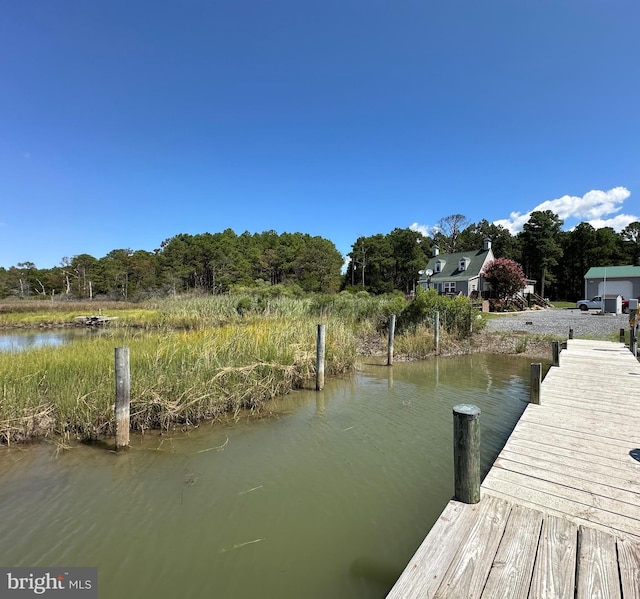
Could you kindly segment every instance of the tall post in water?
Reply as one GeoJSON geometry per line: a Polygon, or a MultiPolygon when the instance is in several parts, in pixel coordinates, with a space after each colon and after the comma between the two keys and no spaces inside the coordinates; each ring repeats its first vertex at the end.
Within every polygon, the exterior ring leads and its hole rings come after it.
{"type": "Polygon", "coordinates": [[[116,432],[116,450],[124,449],[129,446],[130,422],[130,372],[129,347],[115,347],[115,410],[116,432]]]}
{"type": "Polygon", "coordinates": [[[620,343],[625,343],[625,329],[620,327],[619,336],[620,343]]]}
{"type": "Polygon", "coordinates": [[[316,363],[316,390],[319,391],[324,388],[325,354],[325,324],[318,324],[317,329],[316,363]]]}
{"type": "Polygon", "coordinates": [[[453,407],[454,431],[454,461],[455,497],[458,501],[469,504],[478,503],[480,499],[480,426],[479,422],[480,410],[476,405],[459,404],[453,407]]]}
{"type": "Polygon", "coordinates": [[[396,314],[389,315],[389,319],[388,328],[389,326],[388,335],[388,342],[387,365],[389,366],[393,364],[394,345],[394,341],[396,318],[396,314]]]}
{"type": "Polygon", "coordinates": [[[560,364],[560,345],[558,341],[553,341],[552,344],[552,365],[558,367],[560,364]]]}
{"type": "Polygon", "coordinates": [[[573,328],[570,328],[569,331],[569,337],[568,337],[570,340],[574,338],[574,332],[573,328]]]}
{"type": "Polygon", "coordinates": [[[541,385],[542,379],[541,375],[542,373],[542,363],[531,363],[530,372],[530,403],[538,405],[540,404],[541,385]]]}
{"type": "Polygon", "coordinates": [[[440,316],[437,310],[434,315],[434,345],[435,353],[439,355],[439,324],[440,316]]]}

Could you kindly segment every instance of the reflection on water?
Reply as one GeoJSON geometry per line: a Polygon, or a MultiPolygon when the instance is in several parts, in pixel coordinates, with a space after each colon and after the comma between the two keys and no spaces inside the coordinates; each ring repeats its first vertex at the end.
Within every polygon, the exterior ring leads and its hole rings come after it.
{"type": "Polygon", "coordinates": [[[15,566],[98,565],[100,597],[189,598],[302,597],[379,598],[388,591],[452,494],[452,405],[475,402],[482,410],[483,469],[487,471],[523,409],[528,395],[529,361],[491,356],[465,356],[392,366],[364,365],[352,378],[328,381],[323,392],[299,391],[270,403],[265,418],[203,425],[190,431],[133,438],[131,450],[117,455],[100,447],[82,445],[58,455],[50,445],[0,449],[0,534],[3,541],[3,564],[15,566]]]}
{"type": "Polygon", "coordinates": [[[0,352],[12,352],[23,351],[44,346],[59,346],[70,342],[75,338],[79,336],[85,336],[94,332],[84,329],[75,329],[64,329],[40,331],[15,331],[0,333],[0,352]]]}

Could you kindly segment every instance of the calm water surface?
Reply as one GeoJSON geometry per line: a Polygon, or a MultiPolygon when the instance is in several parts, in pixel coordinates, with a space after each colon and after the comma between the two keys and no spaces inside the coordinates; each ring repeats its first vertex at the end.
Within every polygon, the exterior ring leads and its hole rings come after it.
{"type": "Polygon", "coordinates": [[[80,446],[58,454],[51,445],[0,449],[0,564],[12,566],[98,566],[100,598],[301,598],[383,598],[452,495],[452,405],[473,402],[482,409],[483,467],[487,471],[527,403],[530,360],[498,356],[474,355],[389,367],[365,364],[349,379],[328,382],[324,392],[299,391],[270,404],[270,417],[204,426],[192,431],[132,438],[131,450],[117,455],[99,446],[80,446]]]}
{"type": "Polygon", "coordinates": [[[0,332],[0,352],[14,352],[23,351],[44,346],[58,346],[72,342],[76,338],[99,334],[102,332],[96,329],[80,328],[71,328],[67,329],[61,329],[38,331],[20,331],[0,332]]]}

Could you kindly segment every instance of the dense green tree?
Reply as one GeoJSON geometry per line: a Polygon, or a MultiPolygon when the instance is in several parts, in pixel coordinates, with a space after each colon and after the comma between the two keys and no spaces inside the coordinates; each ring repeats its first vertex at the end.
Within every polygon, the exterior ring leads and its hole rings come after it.
{"type": "Polygon", "coordinates": [[[544,211],[534,211],[527,222],[523,225],[523,230],[519,235],[522,245],[522,260],[525,272],[528,278],[538,280],[540,295],[544,297],[546,285],[555,281],[552,270],[557,264],[563,253],[559,240],[559,234],[563,222],[553,211],[548,210],[544,211]]]}
{"type": "Polygon", "coordinates": [[[626,255],[624,250],[623,241],[620,235],[616,233],[614,229],[610,227],[604,227],[596,230],[597,248],[593,266],[603,266],[620,265],[625,263],[626,255]]]}
{"type": "Polygon", "coordinates": [[[622,230],[620,234],[629,264],[638,265],[640,260],[640,222],[637,221],[630,224],[622,230]]]}
{"type": "Polygon", "coordinates": [[[392,276],[394,265],[393,250],[389,237],[382,234],[378,234],[371,236],[358,238],[352,247],[352,251],[348,255],[350,262],[345,281],[351,280],[351,284],[372,293],[377,294],[391,292],[394,288],[392,276]]]}
{"type": "Polygon", "coordinates": [[[305,292],[312,292],[333,293],[339,290],[340,282],[340,272],[343,262],[343,257],[332,242],[321,237],[317,236],[306,239],[304,246],[295,257],[294,264],[295,280],[305,292]]]}
{"type": "Polygon", "coordinates": [[[326,290],[335,289],[339,283],[342,258],[332,242],[322,238],[300,233],[284,233],[280,235],[273,230],[251,235],[247,231],[238,237],[230,228],[223,232],[214,234],[207,233],[196,235],[181,234],[163,242],[159,255],[161,274],[160,279],[171,293],[191,289],[215,293],[225,292],[233,285],[252,285],[261,282],[271,285],[300,285],[303,289],[326,290]]]}
{"type": "Polygon", "coordinates": [[[554,285],[554,297],[575,301],[584,295],[584,276],[590,267],[596,265],[598,243],[596,231],[589,223],[581,223],[571,231],[560,233],[558,239],[563,251],[563,257],[556,268],[556,281],[554,285]]]}
{"type": "Polygon", "coordinates": [[[343,283],[344,288],[351,286],[355,289],[363,289],[374,294],[391,292],[395,289],[408,293],[414,290],[419,270],[424,267],[430,256],[429,240],[419,232],[406,228],[396,228],[387,235],[379,234],[368,237],[361,237],[352,245],[352,250],[348,255],[349,260],[343,283]]]}
{"type": "Polygon", "coordinates": [[[428,240],[419,232],[406,228],[402,229],[396,228],[387,235],[391,246],[393,265],[392,277],[394,288],[408,294],[414,291],[419,269],[424,268],[430,257],[430,250],[428,240]]]}
{"type": "Polygon", "coordinates": [[[61,267],[58,269],[56,286],[59,293],[80,298],[92,298],[95,293],[106,291],[105,281],[103,279],[99,260],[87,253],[74,256],[71,258],[64,257],[61,262],[61,267]]]}
{"type": "Polygon", "coordinates": [[[8,272],[4,267],[0,267],[0,298],[6,298],[10,293],[9,279],[8,272]]]}
{"type": "MultiPolygon", "coordinates": [[[[86,253],[64,259],[59,267],[39,270],[32,262],[22,262],[7,268],[0,267],[0,297],[49,297],[57,295],[80,298],[108,295],[115,298],[134,299],[149,293],[176,293],[193,290],[210,293],[222,293],[234,286],[269,285],[307,291],[333,292],[337,290],[340,279],[344,288],[352,286],[373,293],[384,293],[397,289],[407,293],[412,291],[418,274],[430,257],[432,240],[413,230],[396,228],[389,233],[357,238],[349,254],[346,275],[341,279],[342,257],[330,240],[301,233],[245,232],[238,236],[231,228],[219,233],[179,234],[164,241],[157,251],[115,249],[99,260],[86,253]]],[[[551,297],[573,299],[583,293],[583,276],[590,267],[634,263],[640,258],[640,223],[632,223],[619,234],[607,227],[597,230],[584,222],[571,231],[561,231],[562,221],[551,211],[533,212],[520,235],[512,236],[507,229],[484,220],[467,226],[464,215],[454,214],[439,221],[436,236],[442,252],[472,250],[481,247],[485,237],[490,237],[495,257],[513,259],[523,264],[527,275],[537,280],[541,293],[550,293],[551,297]]]]}
{"type": "Polygon", "coordinates": [[[484,219],[475,224],[471,224],[461,232],[458,241],[459,251],[469,251],[476,250],[483,247],[484,238],[489,238],[492,243],[492,248],[493,252],[496,257],[506,258],[518,261],[521,256],[520,246],[517,237],[512,235],[509,230],[502,226],[491,223],[484,219]]]}
{"type": "Polygon", "coordinates": [[[134,252],[130,249],[116,249],[111,251],[104,257],[99,260],[100,267],[104,277],[104,291],[116,298],[127,300],[129,297],[129,282],[131,271],[131,257],[134,252]]]}

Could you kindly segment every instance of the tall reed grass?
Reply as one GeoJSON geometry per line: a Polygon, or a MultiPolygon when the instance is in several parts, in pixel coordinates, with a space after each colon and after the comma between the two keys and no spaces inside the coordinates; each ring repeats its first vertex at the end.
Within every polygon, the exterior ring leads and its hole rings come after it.
{"type": "Polygon", "coordinates": [[[118,317],[102,335],[60,347],[32,349],[23,353],[0,353],[0,442],[12,443],[49,435],[88,438],[114,433],[114,346],[125,345],[130,347],[132,378],[131,426],[135,430],[188,425],[241,409],[260,410],[264,401],[302,385],[315,375],[315,349],[316,323],[327,323],[326,375],[348,372],[353,366],[363,338],[369,347],[384,347],[388,315],[399,314],[400,332],[395,341],[396,353],[420,359],[433,354],[432,314],[440,310],[441,350],[469,330],[474,314],[466,298],[446,299],[430,293],[418,295],[416,301],[408,303],[402,296],[373,297],[365,293],[296,297],[260,290],[249,293],[232,293],[215,296],[184,296],[137,304],[89,302],[13,302],[13,311],[6,311],[7,302],[1,303],[0,326],[35,326],[60,320],[72,323],[75,316],[98,313],[118,317]]]}
{"type": "MultiPolygon", "coordinates": [[[[315,373],[315,320],[308,317],[277,317],[268,319],[253,317],[237,323],[193,331],[119,333],[81,341],[57,348],[41,348],[22,353],[0,353],[0,378],[2,385],[0,400],[0,441],[10,444],[52,434],[82,438],[113,434],[114,426],[114,345],[126,345],[130,348],[132,381],[131,425],[134,430],[169,427],[181,424],[194,424],[203,419],[214,418],[223,412],[237,412],[242,409],[259,410],[265,400],[300,386],[315,373]]],[[[353,366],[355,359],[355,339],[352,329],[336,318],[327,324],[327,374],[345,372],[353,366]]]]}

